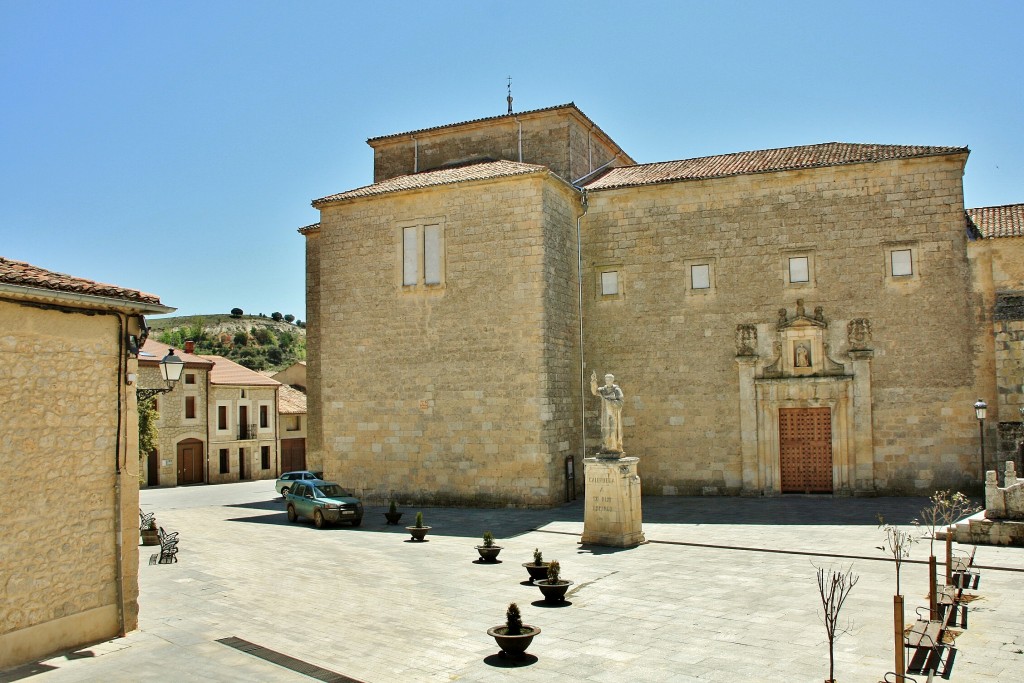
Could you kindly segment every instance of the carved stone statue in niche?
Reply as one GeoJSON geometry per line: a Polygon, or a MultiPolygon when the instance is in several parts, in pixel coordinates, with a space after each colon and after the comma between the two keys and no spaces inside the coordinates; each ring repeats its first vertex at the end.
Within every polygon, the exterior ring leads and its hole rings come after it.
{"type": "Polygon", "coordinates": [[[795,348],[794,367],[800,368],[811,367],[812,363],[811,361],[810,350],[806,344],[800,343],[795,348]]]}
{"type": "Polygon", "coordinates": [[[864,350],[868,349],[871,339],[871,329],[869,320],[862,318],[850,320],[847,327],[848,341],[850,350],[864,350]]]}
{"type": "Polygon", "coordinates": [[[736,332],[737,356],[752,356],[756,355],[757,339],[757,330],[755,325],[737,325],[736,332]]]}

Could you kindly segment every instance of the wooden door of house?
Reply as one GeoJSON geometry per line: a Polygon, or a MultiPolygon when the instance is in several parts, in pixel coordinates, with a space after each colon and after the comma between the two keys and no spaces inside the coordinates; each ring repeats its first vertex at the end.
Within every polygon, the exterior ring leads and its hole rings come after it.
{"type": "Polygon", "coordinates": [[[779,408],[779,417],[781,490],[784,493],[829,493],[833,491],[831,415],[830,407],[820,408],[779,408]]]}
{"type": "Polygon", "coordinates": [[[203,474],[203,443],[196,439],[188,439],[180,442],[177,447],[177,480],[179,485],[198,483],[202,483],[204,479],[203,474]]]}
{"type": "Polygon", "coordinates": [[[238,459],[239,479],[243,480],[247,479],[246,453],[246,449],[242,448],[238,448],[238,459]]]}
{"type": "Polygon", "coordinates": [[[294,439],[281,439],[281,472],[293,471],[306,469],[305,450],[305,438],[296,438],[294,439]]]}

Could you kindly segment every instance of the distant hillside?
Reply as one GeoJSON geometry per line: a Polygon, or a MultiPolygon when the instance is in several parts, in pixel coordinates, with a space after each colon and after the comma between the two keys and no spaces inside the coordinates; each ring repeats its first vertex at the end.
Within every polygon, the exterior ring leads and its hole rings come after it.
{"type": "Polygon", "coordinates": [[[186,340],[196,341],[196,353],[223,356],[253,370],[279,370],[305,358],[306,348],[306,331],[304,326],[259,316],[219,314],[193,316],[176,316],[157,318],[147,318],[151,338],[182,349],[186,340]]]}

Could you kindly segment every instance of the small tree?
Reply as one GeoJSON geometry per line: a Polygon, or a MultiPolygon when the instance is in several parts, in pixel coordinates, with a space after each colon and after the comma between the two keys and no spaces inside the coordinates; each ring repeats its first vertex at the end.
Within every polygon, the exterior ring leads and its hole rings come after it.
{"type": "Polygon", "coordinates": [[[271,314],[271,318],[275,321],[279,322],[283,320],[283,316],[282,313],[276,311],[271,314]]]}
{"type": "Polygon", "coordinates": [[[542,553],[539,549],[535,548],[533,552],[533,561],[535,565],[539,566],[543,564],[543,557],[542,553]]]}
{"type": "Polygon", "coordinates": [[[285,314],[284,316],[284,320],[289,323],[291,323],[295,320],[295,316],[291,314],[285,314]]]}
{"type": "Polygon", "coordinates": [[[547,577],[548,582],[552,584],[557,584],[560,579],[560,564],[557,560],[553,560],[548,564],[547,577]]]}
{"type": "Polygon", "coordinates": [[[421,511],[417,512],[415,524],[415,528],[423,528],[423,515],[421,511]]]}
{"type": "Polygon", "coordinates": [[[154,404],[154,397],[149,398],[138,402],[139,453],[140,466],[139,471],[140,480],[143,480],[143,459],[151,452],[157,448],[158,440],[157,420],[158,416],[154,404]]]}
{"type": "Polygon", "coordinates": [[[520,635],[522,631],[522,623],[520,611],[516,603],[510,603],[506,613],[506,630],[505,635],[520,635]]]}
{"type": "Polygon", "coordinates": [[[949,490],[936,491],[930,498],[928,505],[920,511],[921,524],[926,531],[922,536],[929,539],[930,545],[930,555],[934,556],[934,541],[938,529],[950,527],[955,522],[980,510],[980,506],[974,505],[962,492],[953,492],[949,490]]]}
{"type": "Polygon", "coordinates": [[[817,580],[823,609],[821,618],[826,630],[829,647],[829,682],[834,683],[834,643],[839,636],[852,630],[852,621],[841,622],[839,616],[843,605],[850,592],[859,580],[859,576],[852,573],[852,566],[846,570],[820,567],[815,566],[817,570],[817,580]]]}
{"type": "Polygon", "coordinates": [[[884,544],[876,548],[889,553],[893,556],[896,568],[896,594],[901,596],[900,587],[900,573],[902,561],[909,557],[911,547],[918,539],[909,531],[902,531],[898,526],[887,524],[882,516],[878,514],[879,526],[884,532],[886,536],[884,544]]]}
{"type": "Polygon", "coordinates": [[[236,318],[240,318],[244,313],[243,309],[235,307],[231,309],[230,313],[232,317],[236,318]]]}
{"type": "Polygon", "coordinates": [[[488,531],[485,531],[482,536],[483,546],[486,548],[490,548],[494,546],[494,538],[492,532],[488,531]]]}

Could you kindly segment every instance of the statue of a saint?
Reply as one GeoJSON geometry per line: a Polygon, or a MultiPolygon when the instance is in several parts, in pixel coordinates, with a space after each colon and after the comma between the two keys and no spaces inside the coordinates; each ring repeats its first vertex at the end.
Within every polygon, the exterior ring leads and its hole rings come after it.
{"type": "Polygon", "coordinates": [[[614,383],[614,377],[611,373],[604,376],[605,386],[598,386],[596,372],[592,372],[591,381],[591,391],[594,396],[599,396],[602,400],[601,411],[602,453],[615,453],[619,454],[623,452],[621,412],[624,401],[624,395],[620,387],[614,383]]]}
{"type": "Polygon", "coordinates": [[[795,367],[810,367],[811,365],[809,351],[806,345],[802,344],[797,346],[795,356],[795,367]]]}

